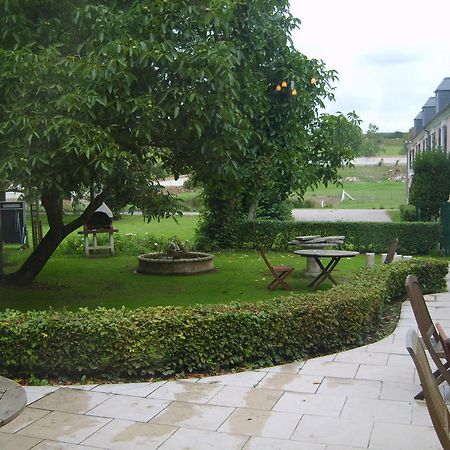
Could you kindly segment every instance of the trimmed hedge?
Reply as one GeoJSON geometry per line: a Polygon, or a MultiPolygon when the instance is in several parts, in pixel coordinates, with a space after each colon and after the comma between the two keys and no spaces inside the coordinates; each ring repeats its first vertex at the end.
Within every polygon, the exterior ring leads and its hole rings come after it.
{"type": "Polygon", "coordinates": [[[299,235],[345,235],[345,248],[352,249],[362,252],[370,252],[381,253],[386,252],[390,241],[396,237],[400,240],[397,253],[407,255],[426,255],[438,251],[441,238],[441,228],[438,222],[431,223],[417,222],[402,223],[380,222],[308,222],[255,221],[243,223],[240,227],[236,244],[236,248],[255,248],[263,244],[266,248],[281,249],[288,249],[288,241],[299,235]]]}
{"type": "Polygon", "coordinates": [[[436,292],[444,287],[448,268],[446,262],[430,259],[414,259],[409,261],[361,270],[352,282],[337,286],[327,291],[278,298],[273,300],[239,304],[198,306],[188,308],[176,307],[141,308],[136,310],[99,308],[94,310],[81,309],[77,311],[41,311],[21,312],[9,310],[0,313],[0,371],[7,376],[71,377],[82,375],[100,377],[144,377],[196,371],[209,371],[249,365],[268,365],[321,353],[335,351],[347,346],[360,344],[380,316],[384,303],[404,298],[404,281],[408,273],[416,273],[425,292],[436,292]]]}

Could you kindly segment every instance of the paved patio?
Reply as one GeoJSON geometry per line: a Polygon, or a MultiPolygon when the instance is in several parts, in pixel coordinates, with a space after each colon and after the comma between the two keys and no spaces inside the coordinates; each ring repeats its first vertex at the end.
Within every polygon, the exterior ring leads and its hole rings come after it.
{"type": "MultiPolygon", "coordinates": [[[[441,449],[423,401],[412,399],[419,390],[418,378],[405,346],[405,333],[415,323],[409,302],[404,302],[398,326],[394,333],[382,341],[349,351],[275,367],[207,378],[147,383],[90,385],[66,387],[27,387],[28,406],[17,419],[0,429],[0,448],[4,450],[53,449],[76,450],[101,449],[148,450],[211,449],[238,450],[356,450],[360,449],[397,450],[412,450],[441,449]]],[[[430,314],[446,328],[450,330],[450,293],[427,295],[430,314]]],[[[446,398],[450,399],[450,389],[445,387],[446,398]]]]}

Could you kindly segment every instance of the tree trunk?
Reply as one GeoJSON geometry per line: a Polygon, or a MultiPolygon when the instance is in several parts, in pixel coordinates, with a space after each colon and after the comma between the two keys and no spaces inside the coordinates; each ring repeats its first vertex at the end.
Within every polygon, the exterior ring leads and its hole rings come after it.
{"type": "Polygon", "coordinates": [[[259,201],[261,194],[261,190],[258,190],[249,208],[248,217],[247,217],[249,221],[254,221],[256,217],[256,212],[259,201]]]}
{"type": "Polygon", "coordinates": [[[45,208],[50,228],[40,243],[23,264],[15,273],[0,275],[0,284],[10,285],[18,287],[28,285],[34,280],[43,268],[59,245],[67,236],[86,222],[103,202],[106,195],[105,191],[100,194],[91,202],[80,216],[68,224],[64,225],[62,218],[62,202],[58,195],[47,194],[42,196],[42,202],[45,208]]]}

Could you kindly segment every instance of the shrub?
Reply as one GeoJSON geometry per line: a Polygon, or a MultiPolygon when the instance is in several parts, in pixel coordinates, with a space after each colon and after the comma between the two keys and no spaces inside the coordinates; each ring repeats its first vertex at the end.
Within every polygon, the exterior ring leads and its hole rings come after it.
{"type": "MultiPolygon", "coordinates": [[[[155,236],[148,233],[141,234],[129,233],[118,233],[114,235],[114,245],[115,253],[117,254],[133,256],[150,252],[159,251],[167,247],[168,243],[177,239],[174,237],[167,239],[156,238],[155,236]]],[[[75,255],[84,255],[84,241],[82,236],[73,234],[64,240],[57,249],[57,254],[66,256],[75,255]]],[[[105,245],[109,237],[105,234],[101,234],[97,236],[97,241],[99,245],[105,245]]]]}
{"type": "Polygon", "coordinates": [[[50,376],[143,377],[198,371],[209,371],[249,365],[267,365],[358,345],[380,316],[384,303],[405,298],[404,281],[408,273],[416,273],[426,292],[435,292],[445,286],[446,262],[430,259],[415,259],[406,262],[401,262],[361,271],[352,282],[334,287],[330,290],[301,295],[296,294],[256,303],[198,306],[188,308],[176,307],[143,308],[134,310],[97,308],[93,310],[81,309],[77,311],[39,311],[21,312],[9,310],[0,313],[0,371],[7,376],[28,376],[32,374],[41,378],[50,376]]]}
{"type": "Polygon", "coordinates": [[[411,205],[400,205],[400,215],[401,221],[408,222],[413,222],[418,221],[418,216],[417,211],[415,206],[411,205]]]}
{"type": "Polygon", "coordinates": [[[439,248],[441,229],[439,223],[400,223],[388,222],[384,223],[368,222],[306,222],[255,221],[242,223],[235,243],[237,248],[255,248],[261,245],[267,248],[285,250],[289,247],[288,242],[296,236],[303,235],[345,235],[345,248],[365,252],[372,252],[381,253],[387,251],[390,240],[397,237],[399,241],[398,253],[409,255],[424,255],[435,252],[439,248]],[[273,246],[276,241],[277,246],[273,246]]]}
{"type": "Polygon", "coordinates": [[[292,198],[288,200],[291,209],[298,208],[314,208],[315,206],[314,202],[310,199],[309,199],[292,198]]]}

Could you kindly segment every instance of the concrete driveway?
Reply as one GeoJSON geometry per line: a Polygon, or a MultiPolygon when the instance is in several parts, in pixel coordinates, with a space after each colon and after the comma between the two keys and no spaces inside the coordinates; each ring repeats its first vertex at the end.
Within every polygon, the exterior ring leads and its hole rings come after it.
{"type": "Polygon", "coordinates": [[[295,221],[326,221],[361,222],[365,221],[372,222],[391,222],[391,218],[386,210],[368,209],[350,209],[346,210],[325,208],[319,209],[301,208],[303,209],[293,209],[292,214],[295,221]]]}

